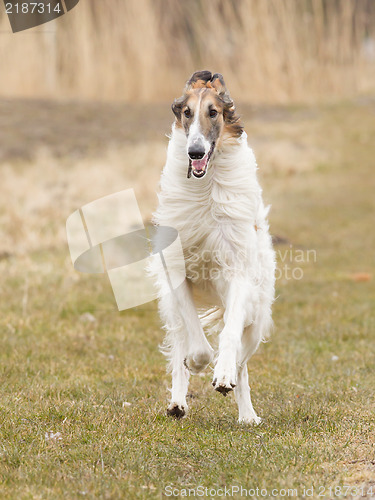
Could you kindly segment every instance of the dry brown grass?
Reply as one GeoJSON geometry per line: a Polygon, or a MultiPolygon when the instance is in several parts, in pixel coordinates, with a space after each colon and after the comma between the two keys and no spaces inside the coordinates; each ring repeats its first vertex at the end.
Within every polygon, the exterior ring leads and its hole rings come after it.
{"type": "Polygon", "coordinates": [[[197,69],[209,68],[224,74],[235,97],[254,102],[280,102],[303,101],[344,96],[374,91],[375,77],[374,33],[375,7],[372,0],[193,0],[186,2],[179,0],[104,0],[97,2],[81,0],[75,9],[58,20],[33,30],[12,34],[4,12],[0,21],[0,69],[1,75],[0,94],[8,96],[49,96],[150,101],[169,98],[180,93],[182,84],[191,72],[197,69]]]}
{"type": "Polygon", "coordinates": [[[60,248],[66,242],[65,221],[69,214],[84,204],[101,197],[128,188],[134,188],[145,220],[149,219],[156,202],[156,189],[160,172],[158,165],[162,165],[165,154],[165,144],[159,143],[140,144],[111,150],[99,159],[85,159],[77,160],[72,168],[68,162],[51,157],[48,153],[40,152],[33,163],[15,167],[7,162],[1,166],[2,178],[0,210],[1,242],[0,252],[22,254],[42,248],[48,249],[60,248]]]}
{"type": "MultiPolygon", "coordinates": [[[[103,196],[128,188],[134,188],[144,221],[149,220],[157,202],[156,194],[161,171],[166,157],[167,137],[173,118],[169,105],[117,105],[115,110],[112,104],[74,103],[56,103],[44,101],[0,101],[0,126],[6,131],[0,138],[0,163],[1,173],[0,196],[0,255],[6,253],[20,255],[40,250],[66,248],[65,222],[68,216],[79,207],[103,196]]],[[[324,109],[253,108],[239,103],[238,108],[241,112],[250,143],[254,149],[262,176],[271,177],[275,174],[284,177],[308,172],[335,159],[340,146],[332,147],[333,141],[327,132],[324,109]]],[[[340,144],[336,137],[333,144],[340,144]]]]}

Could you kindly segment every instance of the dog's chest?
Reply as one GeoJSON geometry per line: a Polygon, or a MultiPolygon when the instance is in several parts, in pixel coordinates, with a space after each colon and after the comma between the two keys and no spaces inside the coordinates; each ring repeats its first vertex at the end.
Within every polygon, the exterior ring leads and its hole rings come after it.
{"type": "Polygon", "coordinates": [[[255,161],[245,141],[222,154],[220,161],[214,158],[205,177],[201,179],[186,178],[185,147],[182,154],[177,154],[179,150],[172,137],[168,159],[162,179],[162,190],[159,207],[155,219],[158,224],[170,226],[178,230],[184,253],[187,275],[192,281],[209,281],[222,278],[224,270],[234,274],[237,269],[246,269],[249,263],[247,259],[250,254],[254,255],[254,249],[257,244],[257,238],[254,232],[261,195],[261,191],[256,179],[255,170],[255,161]],[[176,154],[180,160],[175,160],[176,154]]]}
{"type": "Polygon", "coordinates": [[[198,204],[195,210],[192,204],[188,220],[178,229],[183,248],[185,260],[187,277],[193,282],[210,281],[223,277],[223,273],[233,272],[242,265],[244,257],[247,252],[246,248],[248,240],[248,234],[251,222],[245,223],[229,215],[227,210],[221,205],[212,202],[203,210],[198,204]]]}

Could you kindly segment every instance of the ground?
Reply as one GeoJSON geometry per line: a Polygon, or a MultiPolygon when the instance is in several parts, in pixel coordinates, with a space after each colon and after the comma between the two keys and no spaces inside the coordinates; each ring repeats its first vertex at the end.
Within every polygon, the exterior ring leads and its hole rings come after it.
{"type": "Polygon", "coordinates": [[[259,173],[266,202],[272,204],[270,216],[271,232],[276,236],[278,261],[277,299],[274,305],[274,330],[269,341],[262,346],[249,364],[253,403],[263,422],[257,427],[239,426],[233,394],[225,399],[211,387],[212,367],[200,376],[192,377],[189,398],[190,414],[179,422],[165,416],[170,379],[158,348],[163,336],[155,302],[124,312],[117,312],[108,280],[102,275],[81,275],[73,269],[66,244],[64,223],[70,213],[85,203],[127,187],[134,187],[146,220],[155,205],[155,195],[172,116],[168,104],[138,106],[26,101],[0,101],[1,138],[0,238],[0,377],[0,493],[2,499],[55,498],[159,498],[173,489],[237,487],[267,489],[268,497],[282,498],[284,488],[300,499],[307,488],[311,497],[350,498],[375,495],[374,311],[375,99],[365,98],[356,101],[310,107],[259,108],[238,105],[259,162],[259,173]]]}

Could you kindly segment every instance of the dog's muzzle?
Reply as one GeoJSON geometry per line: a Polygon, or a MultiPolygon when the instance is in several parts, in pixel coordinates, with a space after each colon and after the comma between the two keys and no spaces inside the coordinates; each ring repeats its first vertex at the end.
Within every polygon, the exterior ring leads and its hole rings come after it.
{"type": "Polygon", "coordinates": [[[189,165],[187,177],[190,178],[192,173],[195,178],[203,178],[207,171],[207,167],[215,147],[215,142],[213,142],[210,149],[206,155],[203,150],[197,149],[191,149],[188,151],[189,161],[189,165]]]}

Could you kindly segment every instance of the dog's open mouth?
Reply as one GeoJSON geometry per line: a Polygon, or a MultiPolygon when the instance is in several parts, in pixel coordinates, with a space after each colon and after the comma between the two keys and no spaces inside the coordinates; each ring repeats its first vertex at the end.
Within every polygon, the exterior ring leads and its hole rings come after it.
{"type": "Polygon", "coordinates": [[[190,178],[191,177],[191,173],[197,178],[201,178],[206,174],[207,168],[209,162],[215,147],[215,142],[213,142],[209,151],[202,159],[193,160],[189,158],[189,166],[188,173],[187,177],[190,178]]]}

